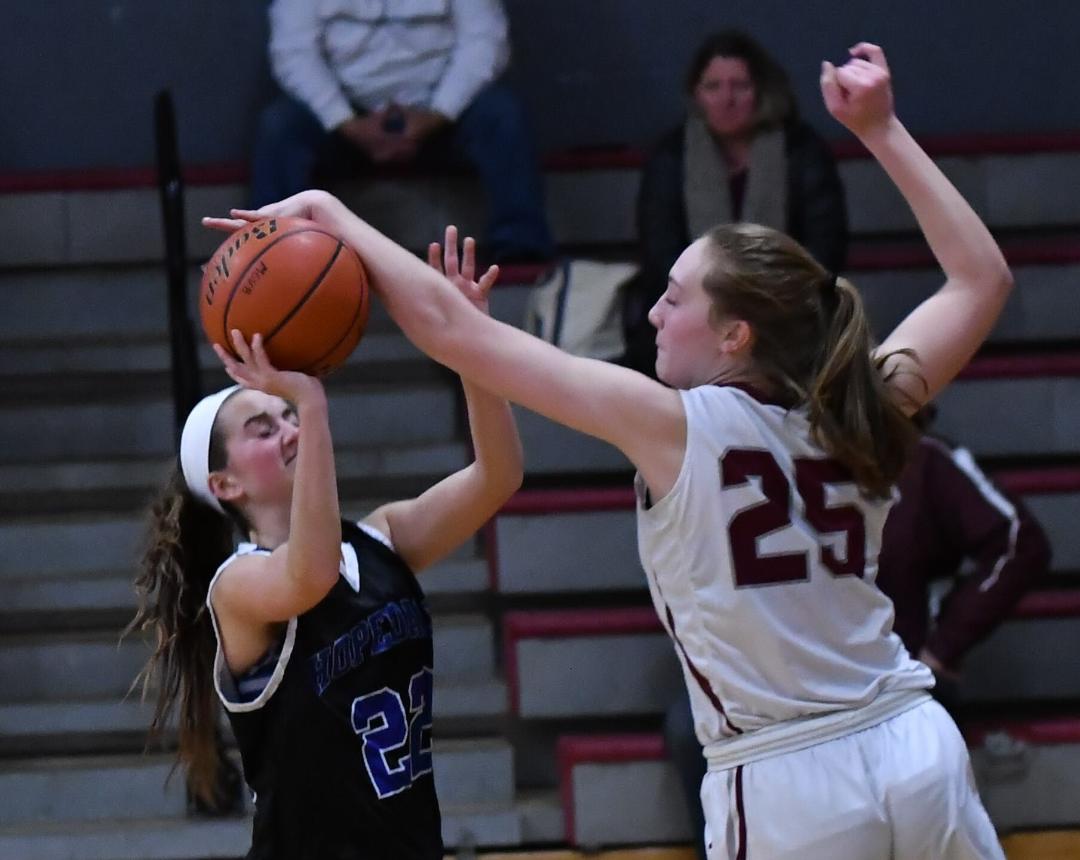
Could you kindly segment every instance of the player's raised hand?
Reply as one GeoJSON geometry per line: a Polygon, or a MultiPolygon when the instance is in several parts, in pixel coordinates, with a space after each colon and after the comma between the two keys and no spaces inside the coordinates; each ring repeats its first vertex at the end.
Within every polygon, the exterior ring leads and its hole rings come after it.
{"type": "Polygon", "coordinates": [[[848,50],[852,58],[838,68],[828,61],[822,63],[820,85],[825,105],[832,116],[859,137],[863,137],[874,130],[887,124],[894,116],[893,96],[890,73],[883,50],[879,46],[866,42],[860,42],[848,50]]]}
{"type": "Polygon", "coordinates": [[[219,344],[213,344],[213,349],[223,364],[228,375],[239,385],[280,397],[297,404],[306,396],[323,393],[322,383],[314,377],[300,372],[279,370],[273,366],[265,350],[261,335],[256,333],[248,344],[239,330],[233,329],[230,334],[234,354],[225,351],[219,344]]]}
{"type": "Polygon", "coordinates": [[[266,218],[289,216],[303,218],[325,225],[332,228],[348,211],[340,201],[329,193],[318,190],[307,190],[275,203],[268,204],[256,210],[234,208],[230,210],[229,218],[215,217],[202,217],[201,222],[204,227],[229,232],[235,231],[247,223],[266,218]]]}
{"type": "Polygon", "coordinates": [[[458,232],[456,226],[450,225],[446,227],[443,246],[435,241],[428,246],[428,262],[431,267],[443,274],[477,307],[486,313],[488,312],[488,293],[498,279],[499,269],[497,265],[491,265],[477,281],[476,277],[476,243],[472,237],[466,237],[462,245],[462,254],[459,266],[458,251],[458,232]]]}

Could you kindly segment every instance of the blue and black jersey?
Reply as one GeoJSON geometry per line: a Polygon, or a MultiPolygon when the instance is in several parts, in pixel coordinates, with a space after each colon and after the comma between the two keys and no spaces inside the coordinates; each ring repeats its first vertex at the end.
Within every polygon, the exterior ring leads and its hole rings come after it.
{"type": "MultiPolygon", "coordinates": [[[[309,611],[289,621],[278,651],[237,680],[229,673],[219,646],[215,664],[215,681],[239,745],[246,780],[256,795],[251,859],[388,860],[435,860],[443,856],[440,814],[433,781],[431,747],[433,646],[430,616],[414,574],[379,534],[343,521],[341,576],[326,597],[309,611]]],[[[266,551],[247,543],[237,553],[266,551]]]]}

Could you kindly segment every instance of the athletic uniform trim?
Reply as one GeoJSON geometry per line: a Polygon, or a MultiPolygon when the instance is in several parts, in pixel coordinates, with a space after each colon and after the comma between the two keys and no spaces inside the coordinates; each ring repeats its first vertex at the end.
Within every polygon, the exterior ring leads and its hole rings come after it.
{"type": "Polygon", "coordinates": [[[738,846],[736,860],[746,860],[747,850],[747,826],[744,803],[743,780],[743,765],[738,765],[735,771],[735,784],[736,814],[738,821],[738,846]]]}
{"type": "Polygon", "coordinates": [[[222,645],[222,637],[211,597],[214,587],[226,567],[239,556],[251,554],[270,555],[269,551],[244,542],[238,546],[237,551],[220,565],[209,585],[206,602],[216,639],[216,647],[213,668],[213,678],[215,690],[226,710],[237,713],[251,712],[263,707],[270,699],[280,684],[291,656],[295,642],[297,622],[295,616],[289,620],[279,656],[273,672],[260,694],[247,702],[236,687],[236,680],[227,665],[222,645]]]}
{"type": "MultiPolygon", "coordinates": [[[[270,555],[270,551],[249,542],[241,542],[234,553],[219,566],[209,586],[206,601],[215,635],[216,646],[213,670],[214,689],[226,710],[236,713],[243,713],[258,710],[268,702],[281,683],[295,644],[297,621],[295,616],[289,619],[279,655],[274,668],[261,692],[252,699],[237,687],[237,680],[227,666],[222,646],[222,637],[211,599],[212,591],[220,576],[227,566],[240,556],[249,554],[270,555]]],[[[347,542],[342,542],[339,573],[347,581],[354,591],[359,591],[359,564],[355,548],[347,542]]],[[[363,522],[356,522],[360,529],[393,551],[394,547],[390,539],[379,530],[363,522]]]]}
{"type": "Polygon", "coordinates": [[[697,667],[687,652],[677,633],[674,617],[670,607],[665,604],[665,613],[671,632],[671,636],[680,650],[688,668],[697,683],[724,720],[726,725],[736,734],[742,734],[743,730],[732,723],[726,713],[722,703],[708,680],[697,667]]]}
{"type": "Polygon", "coordinates": [[[987,502],[999,511],[1009,524],[1008,542],[1005,551],[996,561],[989,576],[979,584],[979,591],[986,592],[998,582],[1002,569],[1015,558],[1020,525],[1019,515],[1016,508],[987,478],[978,468],[970,452],[961,446],[951,451],[945,444],[929,438],[929,441],[951,459],[957,467],[971,482],[987,502]]]}
{"type": "Polygon", "coordinates": [[[708,763],[708,770],[712,772],[727,770],[759,760],[803,749],[870,728],[931,700],[931,696],[924,690],[901,690],[881,693],[865,706],[770,725],[746,734],[705,745],[703,751],[708,763]]]}

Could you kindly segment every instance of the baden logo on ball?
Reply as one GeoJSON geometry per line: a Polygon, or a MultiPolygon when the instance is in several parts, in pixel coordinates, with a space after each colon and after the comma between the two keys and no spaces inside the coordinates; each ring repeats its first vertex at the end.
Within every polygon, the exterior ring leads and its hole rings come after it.
{"type": "Polygon", "coordinates": [[[207,338],[233,354],[228,331],[238,328],[247,340],[261,332],[269,359],[277,368],[324,376],[345,361],[357,345],[365,329],[369,311],[369,290],[366,272],[357,254],[338,237],[319,224],[301,218],[279,217],[252,222],[235,231],[219,247],[205,267],[199,293],[200,319],[207,338]]]}

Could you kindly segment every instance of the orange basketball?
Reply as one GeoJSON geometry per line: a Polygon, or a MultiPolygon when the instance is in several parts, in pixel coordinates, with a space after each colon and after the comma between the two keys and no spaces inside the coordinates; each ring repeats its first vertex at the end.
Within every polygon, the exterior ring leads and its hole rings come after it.
{"type": "Polygon", "coordinates": [[[222,243],[205,267],[200,288],[199,303],[201,322],[207,338],[235,355],[228,332],[238,328],[247,339],[260,332],[270,361],[278,368],[322,376],[343,363],[360,341],[369,315],[369,289],[365,270],[354,251],[321,225],[300,218],[280,217],[256,221],[237,230],[222,243]]]}

